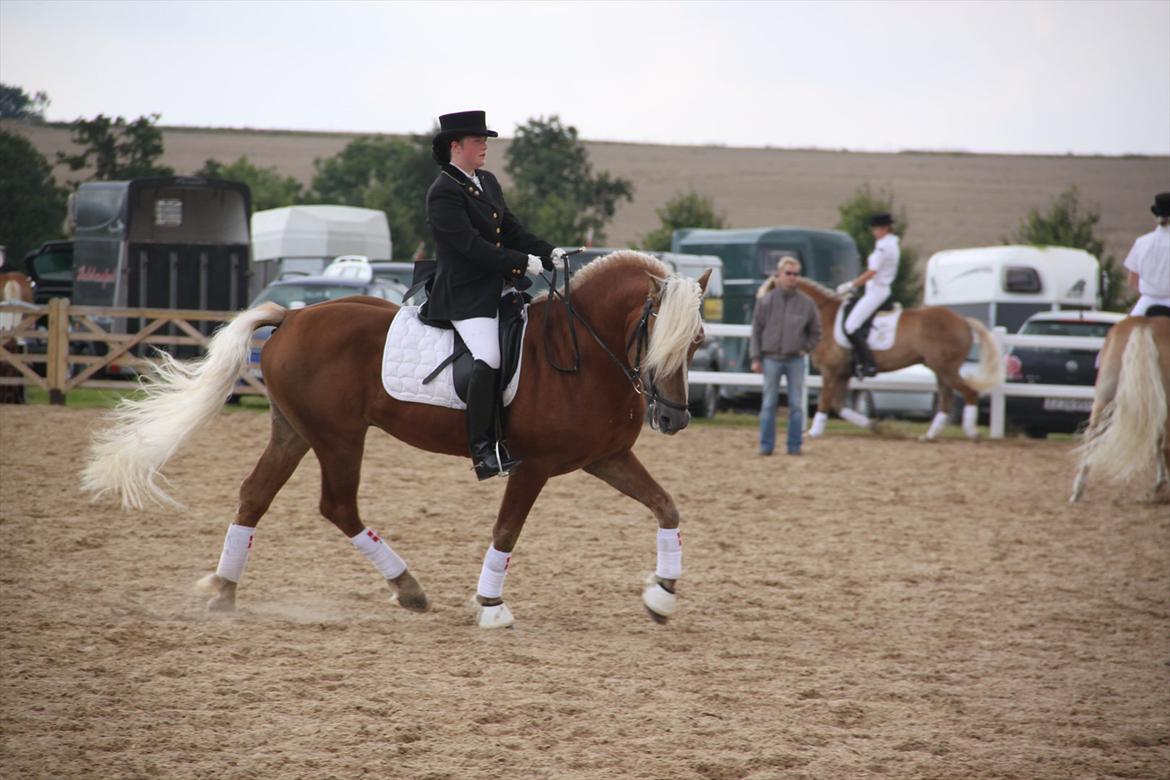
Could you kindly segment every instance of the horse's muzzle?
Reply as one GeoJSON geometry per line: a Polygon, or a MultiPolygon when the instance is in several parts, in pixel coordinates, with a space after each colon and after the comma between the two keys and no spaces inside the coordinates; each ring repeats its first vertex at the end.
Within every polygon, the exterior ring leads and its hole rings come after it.
{"type": "Polygon", "coordinates": [[[687,427],[690,421],[691,415],[686,409],[676,410],[656,402],[653,406],[651,419],[653,427],[662,433],[668,435],[673,435],[687,427]]]}

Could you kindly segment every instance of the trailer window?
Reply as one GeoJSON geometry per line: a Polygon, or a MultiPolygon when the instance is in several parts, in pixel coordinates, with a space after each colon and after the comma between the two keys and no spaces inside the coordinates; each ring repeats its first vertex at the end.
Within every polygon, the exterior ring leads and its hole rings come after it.
{"type": "Polygon", "coordinates": [[[1003,285],[1006,292],[1035,294],[1043,291],[1039,275],[1035,268],[1027,267],[1006,267],[1004,270],[1003,285]]]}
{"type": "Polygon", "coordinates": [[[158,199],[155,203],[154,225],[162,227],[178,227],[182,225],[182,201],[178,199],[158,199]]]}

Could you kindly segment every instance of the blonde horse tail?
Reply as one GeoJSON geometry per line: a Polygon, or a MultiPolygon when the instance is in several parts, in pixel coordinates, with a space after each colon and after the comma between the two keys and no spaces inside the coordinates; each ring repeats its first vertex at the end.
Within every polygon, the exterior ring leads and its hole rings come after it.
{"type": "Polygon", "coordinates": [[[161,469],[193,432],[207,424],[221,408],[249,359],[252,334],[257,327],[281,324],[287,312],[283,307],[269,303],[241,313],[215,333],[210,341],[206,355],[195,361],[181,362],[166,353],[159,353],[159,361],[141,383],[142,397],[123,399],[110,414],[107,426],[94,434],[82,476],[82,487],[97,498],[109,492],[121,498],[122,509],[142,509],[148,501],[163,505],[180,506],[159,483],[161,469]]]}
{"type": "Polygon", "coordinates": [[[1158,448],[1168,411],[1166,392],[1159,370],[1157,347],[1150,327],[1136,326],[1131,331],[1122,355],[1116,394],[1086,432],[1084,441],[1074,452],[1080,456],[1082,466],[1115,482],[1125,482],[1154,466],[1159,455],[1158,448]]]}
{"type": "Polygon", "coordinates": [[[965,318],[978,339],[980,346],[980,357],[978,373],[970,377],[964,377],[967,384],[980,393],[985,393],[1004,382],[1005,374],[1002,355],[997,341],[992,333],[978,320],[971,318],[965,318]]]}

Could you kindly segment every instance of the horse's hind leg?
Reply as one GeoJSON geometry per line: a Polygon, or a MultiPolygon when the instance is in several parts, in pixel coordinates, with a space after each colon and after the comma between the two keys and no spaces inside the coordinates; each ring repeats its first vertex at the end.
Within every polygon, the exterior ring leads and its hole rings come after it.
{"type": "Polygon", "coordinates": [[[357,497],[364,446],[365,429],[347,433],[332,431],[330,441],[314,442],[313,447],[321,464],[322,484],[320,512],[348,537],[353,544],[379,571],[387,581],[397,603],[408,610],[422,612],[428,609],[428,600],[421,586],[408,570],[405,562],[375,530],[366,527],[359,516],[357,497]]]}
{"type": "Polygon", "coordinates": [[[626,495],[640,502],[652,511],[658,523],[656,546],[657,560],[655,572],[644,583],[643,602],[655,622],[664,622],[677,610],[676,583],[682,572],[682,544],[679,529],[680,515],[672,498],[650,475],[632,452],[626,451],[586,466],[585,471],[601,479],[626,495]]]}
{"type": "Polygon", "coordinates": [[[291,476],[308,450],[308,444],[292,427],[274,403],[271,407],[271,432],[267,447],[252,471],[240,486],[239,502],[234,522],[229,526],[217,570],[199,582],[201,588],[214,594],[207,606],[211,611],[231,611],[235,609],[236,590],[243,573],[252,544],[256,525],[267,510],[275,496],[291,476]]]}
{"type": "Polygon", "coordinates": [[[949,385],[936,375],[937,381],[937,409],[927,432],[921,437],[920,441],[935,441],[945,428],[950,416],[953,405],[953,391],[949,385]]]}
{"type": "Polygon", "coordinates": [[[939,386],[939,395],[940,411],[945,410],[949,413],[953,399],[951,387],[962,396],[964,403],[962,414],[962,428],[965,435],[973,441],[978,439],[979,434],[977,425],[978,419],[978,406],[979,392],[966,382],[959,373],[957,366],[936,367],[927,365],[935,371],[939,386]]]}

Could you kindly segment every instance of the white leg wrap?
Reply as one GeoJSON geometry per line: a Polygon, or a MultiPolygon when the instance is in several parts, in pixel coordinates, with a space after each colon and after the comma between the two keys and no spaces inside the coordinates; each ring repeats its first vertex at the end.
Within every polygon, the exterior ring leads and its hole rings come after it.
{"type": "Polygon", "coordinates": [[[682,550],[681,533],[676,529],[659,529],[657,533],[657,558],[656,575],[664,579],[678,579],[682,572],[682,550]]]}
{"type": "Polygon", "coordinates": [[[511,553],[505,553],[498,550],[491,545],[485,556],[477,588],[477,594],[486,598],[498,598],[502,597],[504,581],[510,565],[511,553]]]}
{"type": "Polygon", "coordinates": [[[861,428],[869,428],[871,424],[870,419],[865,415],[848,408],[843,408],[840,412],[841,418],[861,428]]]}
{"type": "Polygon", "coordinates": [[[216,571],[216,575],[226,580],[237,583],[241,580],[247,561],[252,544],[255,529],[233,523],[229,527],[225,537],[220,559],[216,571]]]}
{"type": "Polygon", "coordinates": [[[382,575],[387,579],[394,579],[403,573],[407,568],[405,561],[396,554],[380,536],[377,532],[372,529],[366,528],[359,534],[351,538],[353,545],[372,562],[382,575]]]}
{"type": "Polygon", "coordinates": [[[940,434],[947,424],[948,414],[940,411],[936,413],[925,436],[926,439],[931,440],[935,439],[940,434]]]}
{"type": "Polygon", "coordinates": [[[815,414],[810,428],[807,435],[811,438],[820,437],[824,432],[828,417],[826,413],[818,411],[815,414]]]}
{"type": "Polygon", "coordinates": [[[977,421],[978,409],[977,405],[969,404],[963,407],[962,418],[962,428],[964,432],[968,437],[973,439],[978,437],[977,421]]]}

